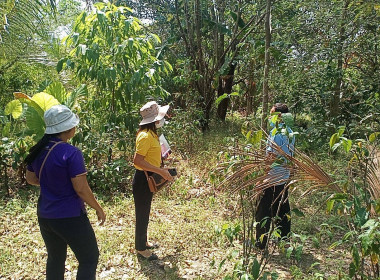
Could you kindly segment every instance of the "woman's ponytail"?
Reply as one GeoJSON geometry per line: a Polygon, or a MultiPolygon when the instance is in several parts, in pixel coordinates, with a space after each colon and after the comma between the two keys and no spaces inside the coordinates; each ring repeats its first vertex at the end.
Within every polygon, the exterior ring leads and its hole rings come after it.
{"type": "Polygon", "coordinates": [[[48,144],[51,138],[58,135],[59,134],[44,134],[44,135],[34,146],[30,148],[29,153],[24,160],[25,163],[30,164],[35,160],[40,153],[48,144]]]}

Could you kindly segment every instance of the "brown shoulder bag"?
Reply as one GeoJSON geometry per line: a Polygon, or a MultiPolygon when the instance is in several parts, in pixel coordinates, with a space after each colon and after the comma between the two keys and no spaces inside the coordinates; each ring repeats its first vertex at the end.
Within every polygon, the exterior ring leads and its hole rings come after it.
{"type": "Polygon", "coordinates": [[[146,175],[149,188],[152,193],[158,192],[160,190],[166,185],[169,181],[163,178],[163,177],[156,173],[151,174],[153,175],[148,175],[147,171],[144,171],[145,175],[146,175]]]}

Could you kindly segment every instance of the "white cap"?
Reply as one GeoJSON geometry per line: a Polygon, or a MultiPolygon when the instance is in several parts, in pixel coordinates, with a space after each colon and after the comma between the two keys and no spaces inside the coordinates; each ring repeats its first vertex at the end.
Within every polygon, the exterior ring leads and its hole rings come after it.
{"type": "Polygon", "coordinates": [[[55,134],[69,130],[79,124],[79,117],[75,114],[67,107],[63,105],[54,105],[44,113],[44,119],[46,126],[45,134],[55,134]]]}

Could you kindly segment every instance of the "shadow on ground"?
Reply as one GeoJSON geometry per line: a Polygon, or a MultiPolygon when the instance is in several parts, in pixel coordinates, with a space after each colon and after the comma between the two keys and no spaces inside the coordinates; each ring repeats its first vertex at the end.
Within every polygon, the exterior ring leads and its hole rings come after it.
{"type": "Polygon", "coordinates": [[[164,257],[154,261],[149,261],[144,259],[140,257],[138,259],[141,267],[141,271],[148,279],[155,280],[161,279],[164,280],[182,280],[186,279],[179,276],[179,270],[176,265],[177,261],[177,255],[168,255],[164,257]]]}

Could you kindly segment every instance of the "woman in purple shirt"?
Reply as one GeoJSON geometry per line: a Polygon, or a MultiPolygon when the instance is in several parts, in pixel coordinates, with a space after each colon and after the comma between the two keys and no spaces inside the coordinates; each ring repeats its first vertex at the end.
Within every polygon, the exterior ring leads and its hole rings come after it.
{"type": "Polygon", "coordinates": [[[37,214],[41,233],[46,246],[48,255],[46,269],[46,279],[64,279],[65,265],[68,244],[79,261],[77,279],[96,279],[96,270],[99,254],[97,243],[94,232],[86,213],[84,202],[95,209],[101,226],[104,222],[106,217],[104,211],[95,198],[87,182],[84,161],[81,151],[66,142],[75,135],[75,127],[79,124],[79,119],[70,109],[63,105],[56,105],[47,110],[44,115],[46,126],[45,134],[39,142],[30,149],[29,155],[24,160],[28,164],[26,178],[29,184],[40,186],[40,196],[38,200],[37,214]]]}

